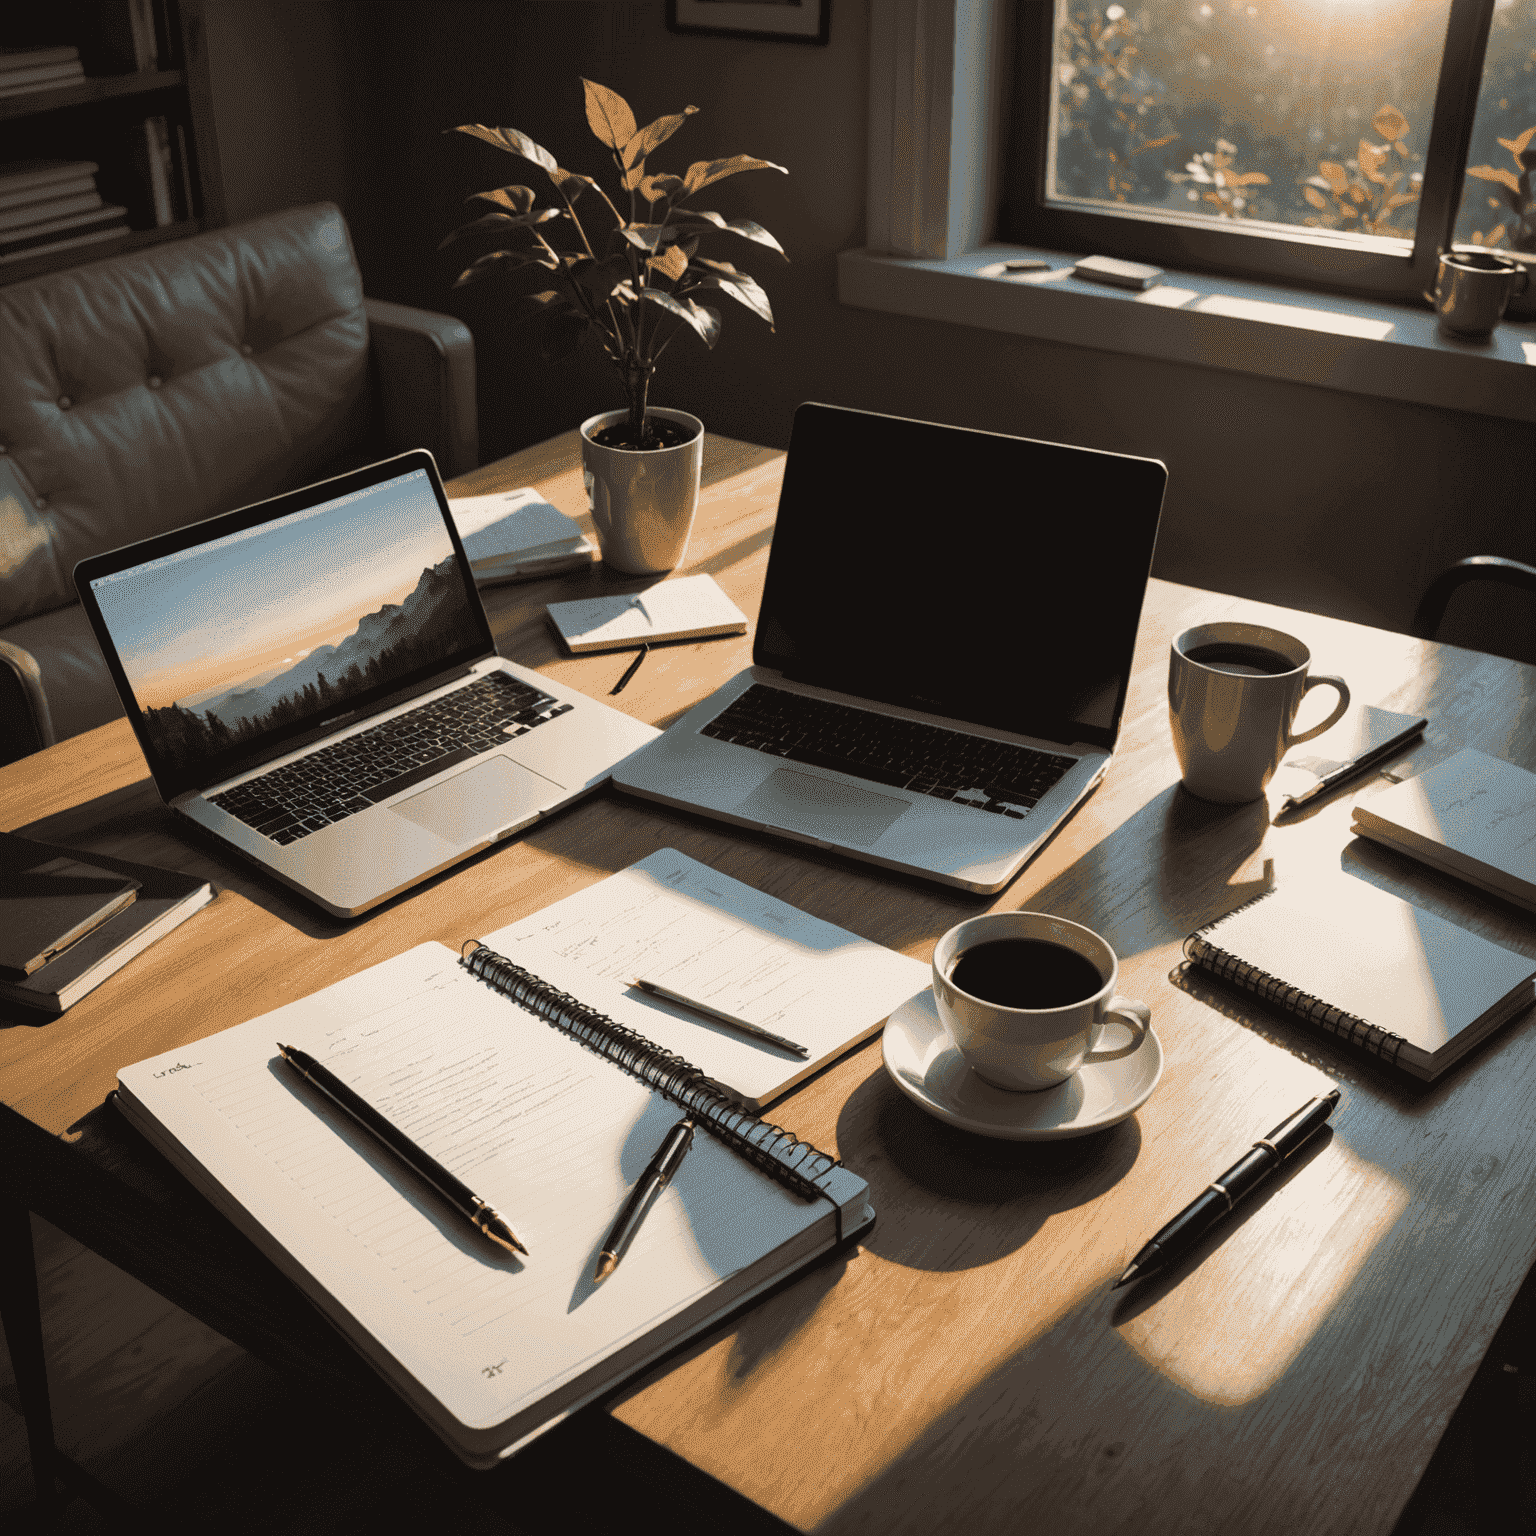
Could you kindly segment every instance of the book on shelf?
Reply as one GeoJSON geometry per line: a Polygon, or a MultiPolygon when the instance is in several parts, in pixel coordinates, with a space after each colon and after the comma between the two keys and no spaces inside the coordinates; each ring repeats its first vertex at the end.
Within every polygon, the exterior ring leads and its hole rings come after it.
{"type": "Polygon", "coordinates": [[[544,576],[590,564],[596,559],[596,549],[577,523],[543,498],[535,488],[527,487],[503,492],[450,498],[449,505],[477,583],[483,585],[544,576]]]}
{"type": "Polygon", "coordinates": [[[141,181],[149,191],[155,227],[164,227],[176,221],[177,215],[173,191],[175,171],[172,163],[167,118],[158,115],[144,120],[139,127],[135,158],[141,181]]]}
{"type": "Polygon", "coordinates": [[[1352,830],[1528,910],[1536,912],[1536,773],[1469,748],[1440,764],[1354,805],[1352,830]]]}
{"type": "Polygon", "coordinates": [[[98,191],[90,190],[33,202],[10,208],[0,208],[0,240],[13,234],[38,233],[30,226],[47,224],[51,221],[89,212],[102,206],[102,200],[98,191]]]}
{"type": "Polygon", "coordinates": [[[467,960],[431,942],[247,1023],[123,1069],[115,1098],[121,1113],[287,1274],[463,1461],[490,1467],[543,1431],[870,1227],[867,1183],[829,1156],[748,1112],[697,1069],[542,980],[477,948],[467,960]],[[528,1250],[526,1261],[494,1246],[279,1063],[278,1042],[307,1051],[511,1223],[528,1250]],[[680,1113],[697,1124],[692,1148],[654,1204],[622,1264],[599,1285],[593,1267],[618,1210],[680,1113]]]}
{"type": "Polygon", "coordinates": [[[37,187],[25,187],[12,191],[0,191],[0,210],[10,211],[36,204],[45,204],[77,196],[96,193],[98,203],[101,199],[96,191],[94,175],[87,174],[37,187]]]}
{"type": "Polygon", "coordinates": [[[1332,872],[1276,886],[1188,937],[1184,955],[1196,966],[1310,1024],[1329,1031],[1420,1079],[1435,1079],[1465,1053],[1536,1000],[1536,961],[1345,872],[1332,872]]]}
{"type": "Polygon", "coordinates": [[[13,250],[0,250],[0,265],[24,261],[101,242],[118,239],[132,232],[125,222],[100,230],[48,240],[41,244],[13,250]]]}
{"type": "Polygon", "coordinates": [[[77,184],[86,180],[88,187],[94,188],[94,177],[101,167],[95,162],[82,162],[32,159],[0,163],[0,205],[11,206],[13,201],[25,201],[33,194],[52,195],[52,189],[64,183],[77,184]]]}
{"type": "Polygon", "coordinates": [[[50,250],[64,248],[63,239],[77,240],[80,236],[93,237],[99,233],[104,238],[129,232],[125,220],[128,210],[122,205],[107,205],[84,212],[0,232],[0,260],[12,260],[50,250]]]}
{"type": "Polygon", "coordinates": [[[77,62],[71,65],[52,66],[36,69],[0,71],[0,100],[58,90],[85,79],[84,68],[77,62]]]}
{"type": "Polygon", "coordinates": [[[81,851],[12,836],[9,841],[29,843],[57,857],[83,860],[95,867],[138,882],[132,904],[107,919],[22,980],[0,978],[0,1000],[60,1014],[213,899],[214,891],[208,882],[192,876],[102,854],[81,851]]]}

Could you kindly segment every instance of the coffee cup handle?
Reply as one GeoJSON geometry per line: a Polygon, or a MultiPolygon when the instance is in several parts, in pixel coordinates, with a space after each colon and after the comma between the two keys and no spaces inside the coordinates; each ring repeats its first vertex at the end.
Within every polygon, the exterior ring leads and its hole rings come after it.
{"type": "Polygon", "coordinates": [[[1303,687],[1303,696],[1318,684],[1327,684],[1333,686],[1339,694],[1339,700],[1333,712],[1321,723],[1301,734],[1286,734],[1286,748],[1309,740],[1319,735],[1338,722],[1348,708],[1350,697],[1348,686],[1341,677],[1326,675],[1316,675],[1308,678],[1303,687]]]}
{"type": "Polygon", "coordinates": [[[1133,1037],[1129,1043],[1112,1051],[1091,1051],[1083,1058],[1083,1065],[1092,1065],[1121,1059],[1132,1054],[1142,1046],[1150,1024],[1150,1011],[1145,1003],[1116,994],[1104,1009],[1104,1022],[1116,1021],[1124,1025],[1131,1031],[1133,1037]]]}

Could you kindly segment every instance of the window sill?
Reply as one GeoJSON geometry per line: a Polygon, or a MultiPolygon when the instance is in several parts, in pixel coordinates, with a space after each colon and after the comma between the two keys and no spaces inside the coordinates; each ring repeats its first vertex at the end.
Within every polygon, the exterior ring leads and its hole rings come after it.
{"type": "Polygon", "coordinates": [[[1431,310],[1318,294],[1233,279],[1167,272],[1160,287],[1137,294],[1069,277],[1044,280],[995,276],[984,270],[1006,260],[1042,259],[1058,270],[1071,266],[1072,256],[994,243],[955,258],[923,259],[845,250],[838,258],[838,297],[843,304],[1111,352],[1149,357],[1394,400],[1536,423],[1536,322],[1506,320],[1487,342],[1458,342],[1441,335],[1431,310]]]}

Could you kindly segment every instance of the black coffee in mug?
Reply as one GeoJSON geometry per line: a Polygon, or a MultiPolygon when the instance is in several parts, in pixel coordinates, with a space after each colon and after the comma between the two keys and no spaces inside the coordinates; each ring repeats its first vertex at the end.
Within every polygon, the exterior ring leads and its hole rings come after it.
{"type": "Polygon", "coordinates": [[[1005,1008],[1050,1009],[1080,1002],[1096,994],[1105,983],[1096,965],[1074,950],[1048,941],[1025,938],[1004,938],[981,943],[963,951],[954,961],[948,976],[955,986],[972,996],[1005,1008]]]}
{"type": "Polygon", "coordinates": [[[1281,675],[1294,671],[1297,665],[1281,654],[1260,645],[1232,642],[1212,642],[1190,649],[1185,653],[1189,660],[1216,671],[1241,676],[1266,676],[1281,675]]]}

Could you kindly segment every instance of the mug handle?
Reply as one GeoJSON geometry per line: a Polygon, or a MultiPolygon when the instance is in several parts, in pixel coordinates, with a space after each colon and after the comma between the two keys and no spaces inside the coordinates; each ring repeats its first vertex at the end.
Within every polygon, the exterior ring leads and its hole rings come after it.
{"type": "Polygon", "coordinates": [[[1127,1045],[1112,1051],[1090,1051],[1083,1059],[1083,1065],[1091,1065],[1120,1059],[1130,1055],[1142,1046],[1150,1023],[1150,1011],[1145,1003],[1116,994],[1104,1009],[1104,1022],[1114,1021],[1123,1024],[1131,1031],[1133,1038],[1127,1045]]]}
{"type": "Polygon", "coordinates": [[[1320,684],[1332,685],[1340,695],[1336,708],[1322,723],[1299,735],[1287,733],[1286,748],[1316,737],[1336,723],[1348,708],[1350,697],[1348,686],[1341,677],[1326,675],[1308,677],[1303,687],[1303,696],[1314,687],[1320,684]]]}

